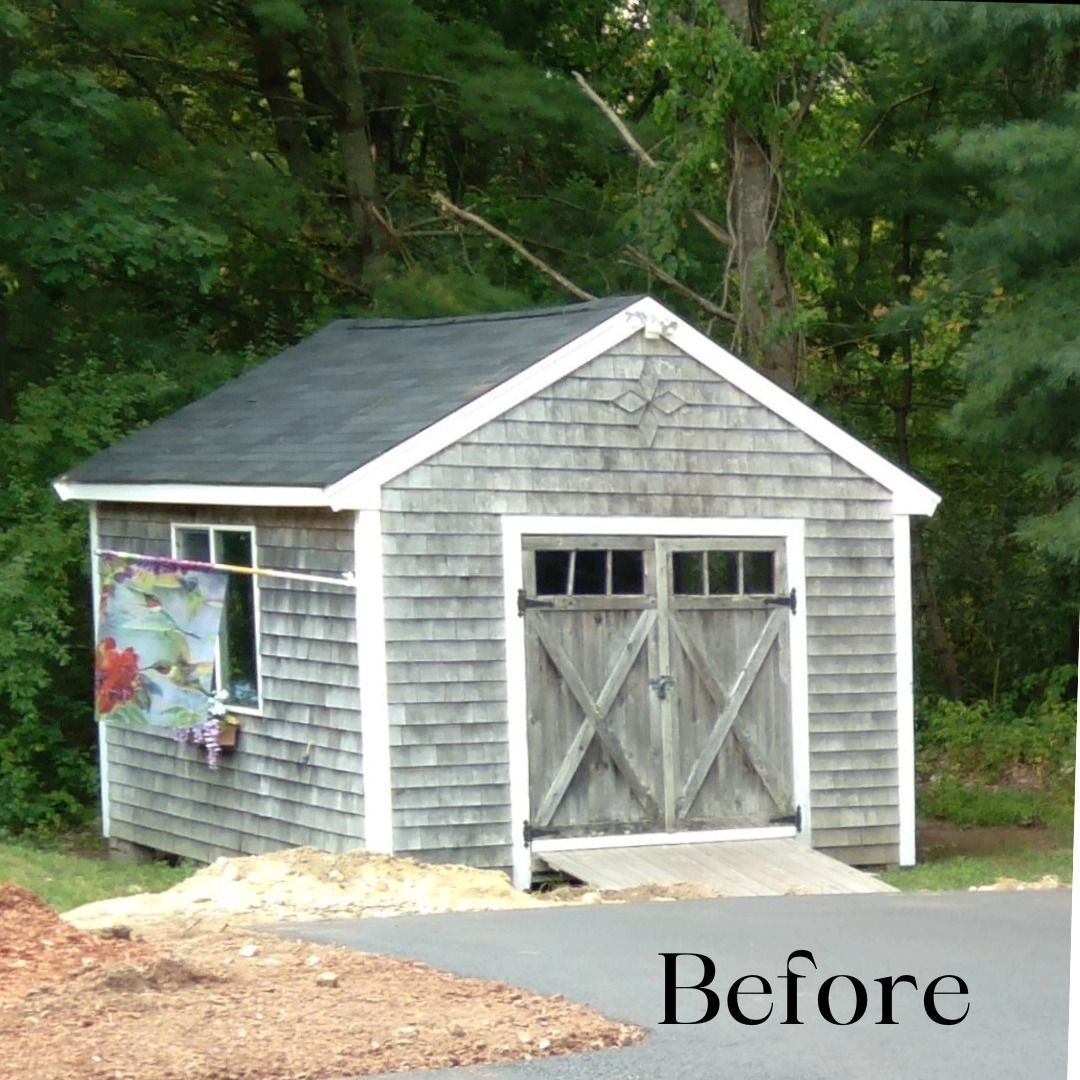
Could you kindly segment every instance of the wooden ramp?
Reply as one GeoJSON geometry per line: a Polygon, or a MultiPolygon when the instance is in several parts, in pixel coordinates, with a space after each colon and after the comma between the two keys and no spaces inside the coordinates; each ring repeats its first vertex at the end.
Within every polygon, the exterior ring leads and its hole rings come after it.
{"type": "Polygon", "coordinates": [[[869,874],[851,867],[793,839],[765,839],[759,840],[581,849],[536,854],[552,867],[599,889],[623,889],[647,885],[694,884],[714,889],[720,895],[729,897],[894,892],[898,890],[869,874]]]}

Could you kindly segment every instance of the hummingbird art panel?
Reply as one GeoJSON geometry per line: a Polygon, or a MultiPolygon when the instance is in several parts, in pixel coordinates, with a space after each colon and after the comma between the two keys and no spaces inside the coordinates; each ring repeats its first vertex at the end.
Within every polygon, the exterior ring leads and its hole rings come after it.
{"type": "Polygon", "coordinates": [[[165,559],[138,559],[102,554],[95,675],[95,704],[98,718],[176,728],[204,722],[212,694],[217,647],[228,581],[226,572],[190,568],[183,563],[165,559]]]}

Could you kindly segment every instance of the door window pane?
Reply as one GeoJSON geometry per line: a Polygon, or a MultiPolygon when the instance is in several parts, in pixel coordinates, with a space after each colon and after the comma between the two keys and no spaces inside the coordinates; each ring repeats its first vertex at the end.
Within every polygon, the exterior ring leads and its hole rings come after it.
{"type": "Polygon", "coordinates": [[[644,593],[644,553],[639,550],[612,550],[611,555],[611,593],[617,595],[639,595],[644,593]]]}
{"type": "Polygon", "coordinates": [[[570,551],[546,550],[537,550],[534,558],[537,595],[566,595],[571,557],[570,551]]]}
{"type": "Polygon", "coordinates": [[[573,590],[574,595],[604,595],[606,591],[607,552],[602,550],[579,550],[575,552],[573,590]]]}
{"type": "Polygon", "coordinates": [[[775,591],[774,558],[773,552],[743,552],[743,592],[747,594],[770,594],[775,591]]]}
{"type": "Polygon", "coordinates": [[[710,551],[707,556],[708,578],[708,590],[710,595],[735,595],[739,593],[738,553],[729,551],[710,551]]]}
{"type": "Polygon", "coordinates": [[[675,551],[673,555],[673,590],[676,595],[705,595],[704,551],[675,551]]]}

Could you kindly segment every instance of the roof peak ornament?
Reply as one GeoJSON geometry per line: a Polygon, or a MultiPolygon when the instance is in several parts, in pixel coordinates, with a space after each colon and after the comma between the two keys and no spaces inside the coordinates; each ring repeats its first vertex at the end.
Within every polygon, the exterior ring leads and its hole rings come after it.
{"type": "Polygon", "coordinates": [[[644,332],[646,339],[654,340],[664,337],[670,337],[675,334],[678,329],[678,323],[676,319],[666,319],[655,313],[636,310],[626,312],[628,320],[638,323],[644,332]]]}

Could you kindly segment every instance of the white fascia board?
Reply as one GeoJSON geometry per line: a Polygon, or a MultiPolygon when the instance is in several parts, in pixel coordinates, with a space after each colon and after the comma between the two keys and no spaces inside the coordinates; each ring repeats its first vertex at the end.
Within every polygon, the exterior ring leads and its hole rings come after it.
{"type": "Polygon", "coordinates": [[[642,328],[644,313],[641,301],[628,305],[598,325],[551,354],[331,485],[326,490],[332,510],[374,508],[381,486],[566,376],[604,352],[626,340],[642,328]]]}
{"type": "Polygon", "coordinates": [[[53,482],[53,487],[62,501],[81,500],[109,502],[284,507],[324,507],[329,504],[325,490],[317,487],[175,484],[82,483],[66,481],[61,477],[53,482]]]}
{"type": "MultiPolygon", "coordinates": [[[[97,722],[101,826],[103,838],[109,839],[111,830],[111,813],[108,754],[108,735],[107,724],[104,719],[96,717],[97,722]]],[[[99,602],[101,583],[100,564],[97,552],[100,546],[98,507],[95,503],[91,503],[89,509],[89,546],[91,586],[92,620],[96,645],[99,630],[100,608],[99,602]]]]}
{"type": "Polygon", "coordinates": [[[900,824],[899,865],[910,866],[916,863],[915,750],[914,662],[910,517],[897,514],[894,519],[895,630],[896,636],[898,794],[900,824]]]}

